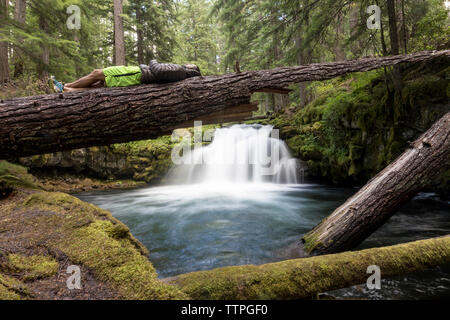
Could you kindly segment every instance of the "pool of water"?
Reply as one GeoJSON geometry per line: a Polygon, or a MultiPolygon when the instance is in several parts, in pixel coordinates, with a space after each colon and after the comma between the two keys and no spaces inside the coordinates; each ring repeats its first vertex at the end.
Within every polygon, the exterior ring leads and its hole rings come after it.
{"type": "MultiPolygon", "coordinates": [[[[309,184],[289,185],[267,183],[253,184],[203,184],[152,187],[129,191],[111,191],[76,194],[80,199],[97,205],[112,212],[114,216],[124,222],[132,232],[150,251],[150,258],[161,278],[198,270],[210,269],[228,265],[257,264],[293,258],[292,253],[288,248],[357,190],[309,184]]],[[[439,200],[434,194],[420,194],[397,213],[381,228],[361,244],[360,248],[376,247],[449,234],[450,230],[450,203],[439,200]]],[[[342,298],[399,299],[435,298],[450,297],[450,266],[442,266],[428,271],[382,281],[382,289],[369,291],[364,285],[333,291],[331,295],[342,298]]]]}

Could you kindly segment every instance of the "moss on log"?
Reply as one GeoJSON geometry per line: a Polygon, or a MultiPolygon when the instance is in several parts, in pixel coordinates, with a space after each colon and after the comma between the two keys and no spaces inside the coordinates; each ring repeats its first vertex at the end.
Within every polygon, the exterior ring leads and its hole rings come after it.
{"type": "Polygon", "coordinates": [[[368,265],[378,265],[381,270],[381,277],[384,278],[414,272],[450,262],[450,236],[430,239],[423,240],[391,246],[364,250],[289,260],[257,266],[253,265],[237,266],[220,268],[208,271],[193,272],[166,279],[167,282],[176,286],[192,298],[197,299],[297,299],[314,297],[318,293],[347,287],[358,284],[365,283],[370,275],[366,273],[368,265]]]}

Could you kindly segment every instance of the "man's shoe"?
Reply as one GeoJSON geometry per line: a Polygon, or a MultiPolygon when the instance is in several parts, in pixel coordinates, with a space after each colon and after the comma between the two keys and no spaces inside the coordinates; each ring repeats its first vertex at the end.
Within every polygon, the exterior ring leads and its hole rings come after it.
{"type": "Polygon", "coordinates": [[[51,79],[53,83],[53,86],[55,91],[61,93],[64,91],[64,84],[63,84],[55,79],[55,75],[54,77],[52,74],[51,79]]]}

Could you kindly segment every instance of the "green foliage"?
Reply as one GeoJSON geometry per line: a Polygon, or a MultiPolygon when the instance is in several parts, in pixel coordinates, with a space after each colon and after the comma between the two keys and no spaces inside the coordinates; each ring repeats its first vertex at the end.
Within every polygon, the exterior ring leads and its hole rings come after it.
{"type": "Polygon", "coordinates": [[[443,0],[430,0],[422,3],[422,10],[419,10],[420,6],[416,9],[417,20],[415,35],[412,39],[411,43],[413,50],[433,50],[437,48],[446,49],[450,41],[449,11],[443,5],[443,0]]]}
{"type": "Polygon", "coordinates": [[[13,272],[18,272],[21,274],[21,278],[25,281],[50,277],[54,275],[58,272],[59,266],[58,262],[54,258],[47,256],[36,255],[30,256],[26,256],[19,254],[8,254],[8,262],[5,267],[13,272]]]}
{"type": "Polygon", "coordinates": [[[211,7],[211,2],[206,0],[186,0],[179,5],[178,18],[181,23],[178,25],[176,30],[177,48],[175,49],[174,62],[181,64],[188,63],[192,63],[198,65],[203,75],[220,74],[218,66],[219,48],[221,41],[215,19],[209,16],[209,12],[211,7]]]}
{"type": "Polygon", "coordinates": [[[318,97],[304,108],[298,108],[292,116],[280,115],[273,121],[273,125],[281,129],[281,136],[285,139],[295,155],[306,162],[310,175],[323,177],[336,183],[359,183],[364,182],[396,158],[412,140],[425,130],[444,113],[448,111],[448,95],[447,90],[449,83],[447,76],[449,66],[445,61],[438,61],[432,64],[413,66],[404,72],[404,85],[401,102],[396,104],[393,96],[386,89],[383,72],[377,71],[356,74],[318,83],[311,84],[318,97]]]}

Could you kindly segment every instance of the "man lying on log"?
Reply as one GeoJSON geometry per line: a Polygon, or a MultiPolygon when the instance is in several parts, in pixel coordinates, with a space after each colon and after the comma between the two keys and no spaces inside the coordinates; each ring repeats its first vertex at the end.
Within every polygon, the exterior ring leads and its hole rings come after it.
{"type": "Polygon", "coordinates": [[[124,87],[142,84],[159,83],[167,83],[179,81],[192,77],[201,76],[200,68],[193,64],[188,64],[184,65],[159,63],[155,60],[151,60],[149,65],[131,66],[114,66],[103,69],[96,69],[88,75],[72,83],[62,84],[53,77],[52,78],[56,92],[76,92],[89,90],[104,87],[124,87]]]}

